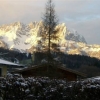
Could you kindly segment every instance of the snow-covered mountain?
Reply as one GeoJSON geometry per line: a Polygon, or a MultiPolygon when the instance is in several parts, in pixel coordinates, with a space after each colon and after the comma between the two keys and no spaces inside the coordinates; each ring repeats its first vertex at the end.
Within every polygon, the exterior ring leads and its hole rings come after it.
{"type": "MultiPolygon", "coordinates": [[[[16,22],[8,25],[4,25],[0,26],[0,47],[2,47],[7,48],[12,50],[13,49],[23,51],[29,50],[28,51],[32,52],[36,50],[36,48],[41,48],[41,45],[37,42],[42,40],[41,31],[43,29],[43,25],[42,21],[38,22],[33,22],[27,25],[24,24],[20,22],[16,22]]],[[[57,35],[59,36],[59,40],[53,41],[54,42],[58,44],[59,44],[59,49],[63,52],[70,54],[75,54],[86,55],[88,56],[100,58],[100,45],[88,45],[84,37],[79,35],[77,32],[73,32],[69,31],[64,23],[58,25],[57,26],[55,29],[56,30],[58,30],[57,35]]]]}

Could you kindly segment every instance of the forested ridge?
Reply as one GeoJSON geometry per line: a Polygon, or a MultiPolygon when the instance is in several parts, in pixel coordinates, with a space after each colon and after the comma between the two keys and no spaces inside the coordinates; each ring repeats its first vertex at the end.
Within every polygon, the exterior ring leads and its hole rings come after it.
{"type": "MultiPolygon", "coordinates": [[[[87,77],[98,76],[100,75],[100,60],[96,58],[82,55],[72,55],[66,54],[59,52],[61,53],[52,53],[53,60],[54,59],[56,59],[58,63],[63,64],[65,67],[73,69],[87,74],[87,77]]],[[[42,61],[42,59],[47,59],[47,54],[46,53],[36,52],[34,54],[34,59],[33,64],[35,64],[35,65],[41,62],[39,61],[42,61]]]]}
{"type": "MultiPolygon", "coordinates": [[[[98,76],[100,75],[100,60],[96,58],[92,58],[88,56],[80,55],[73,55],[65,54],[60,52],[56,53],[58,52],[53,52],[52,55],[53,59],[56,59],[58,63],[63,64],[64,64],[65,67],[73,69],[87,74],[87,77],[98,76]]],[[[21,53],[17,51],[10,50],[2,48],[0,48],[0,55],[1,53],[0,57],[10,61],[13,61],[13,58],[15,58],[19,60],[20,61],[27,59],[25,55],[25,53],[21,53]]],[[[36,65],[42,63],[42,60],[45,59],[45,60],[49,58],[48,57],[47,53],[43,52],[35,52],[31,55],[32,57],[32,63],[29,64],[32,65],[36,65]]]]}

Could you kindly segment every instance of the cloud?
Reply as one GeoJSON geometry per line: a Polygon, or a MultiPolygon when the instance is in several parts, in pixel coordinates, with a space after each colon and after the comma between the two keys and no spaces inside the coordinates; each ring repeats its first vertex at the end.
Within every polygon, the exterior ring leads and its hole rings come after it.
{"type": "Polygon", "coordinates": [[[85,18],[88,17],[86,18],[90,17],[100,15],[99,11],[100,9],[100,1],[98,0],[65,0],[67,1],[63,0],[62,1],[62,3],[57,6],[57,10],[59,14],[64,15],[63,17],[62,15],[62,18],[65,17],[68,19],[73,20],[80,20],[84,19],[85,16],[85,18]],[[99,2],[96,2],[97,1],[99,2]]]}
{"type": "Polygon", "coordinates": [[[100,27],[99,29],[100,23],[100,18],[95,18],[88,20],[84,20],[79,22],[75,21],[77,22],[68,22],[67,25],[71,30],[77,30],[79,34],[84,36],[86,40],[89,44],[100,44],[100,37],[99,39],[100,35],[100,27]]]}
{"type": "Polygon", "coordinates": [[[45,4],[46,0],[43,1],[45,2],[40,3],[42,2],[37,2],[41,0],[5,0],[1,2],[0,5],[1,9],[0,10],[1,15],[0,13],[0,17],[1,21],[0,19],[0,24],[6,23],[4,24],[9,23],[15,21],[26,21],[24,22],[34,21],[36,17],[36,20],[40,20],[42,11],[44,8],[43,9],[44,5],[42,4],[45,4]]]}
{"type": "MultiPolygon", "coordinates": [[[[98,0],[65,0],[67,1],[63,0],[62,0],[62,4],[59,4],[59,6],[63,5],[63,7],[61,7],[61,12],[59,13],[61,21],[64,22],[62,21],[66,22],[66,25],[71,29],[77,30],[79,34],[83,35],[86,39],[89,44],[95,43],[100,44],[100,38],[99,40],[100,35],[99,34],[100,30],[99,25],[100,27],[100,12],[99,14],[100,8],[100,1],[98,0]],[[64,13],[63,11],[64,9],[64,13]],[[67,5],[64,5],[65,4],[67,5]]],[[[59,9],[56,11],[60,11],[60,7],[56,8],[59,9]]]]}
{"type": "MultiPolygon", "coordinates": [[[[58,18],[61,23],[64,22],[68,27],[76,30],[85,37],[89,44],[90,43],[96,43],[100,44],[100,39],[99,41],[100,34],[99,36],[100,28],[99,30],[100,22],[100,0],[53,0],[54,4],[55,4],[55,8],[58,18]]],[[[45,3],[46,5],[47,0],[0,0],[0,25],[5,24],[7,24],[12,23],[16,21],[20,21],[24,23],[28,23],[34,21],[40,21],[45,8],[45,3]]]]}

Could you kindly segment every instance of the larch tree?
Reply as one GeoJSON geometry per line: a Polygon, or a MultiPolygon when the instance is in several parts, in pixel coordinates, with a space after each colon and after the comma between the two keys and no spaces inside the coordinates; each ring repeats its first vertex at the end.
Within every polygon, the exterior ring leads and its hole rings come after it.
{"type": "Polygon", "coordinates": [[[55,30],[56,25],[58,24],[58,20],[56,15],[54,7],[55,7],[54,2],[53,4],[52,0],[48,0],[46,4],[45,11],[42,18],[43,22],[44,31],[43,32],[44,37],[47,38],[48,42],[48,49],[47,47],[48,53],[48,62],[50,62],[51,58],[51,45],[53,45],[51,41],[51,39],[57,39],[56,32],[57,34],[57,30],[55,30]]]}

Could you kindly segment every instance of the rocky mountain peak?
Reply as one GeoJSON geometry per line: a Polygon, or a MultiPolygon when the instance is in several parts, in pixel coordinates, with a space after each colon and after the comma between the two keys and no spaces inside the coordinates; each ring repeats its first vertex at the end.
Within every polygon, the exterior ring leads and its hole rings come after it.
{"type": "MultiPolygon", "coordinates": [[[[42,38],[41,34],[41,30],[43,27],[43,22],[41,21],[39,22],[32,22],[27,25],[24,24],[20,22],[16,22],[8,25],[4,25],[0,26],[0,47],[6,47],[10,49],[24,51],[29,50],[31,52],[35,51],[37,47],[38,48],[41,48],[41,45],[37,43],[39,42],[37,41],[41,41],[42,43],[41,38],[42,38]]],[[[58,24],[55,29],[55,30],[59,30],[57,32],[58,38],[59,36],[59,41],[55,41],[55,43],[59,44],[59,49],[63,52],[70,54],[81,54],[81,55],[83,54],[88,55],[94,57],[100,58],[98,55],[99,52],[100,54],[100,46],[98,45],[88,45],[84,37],[80,35],[79,35],[77,31],[73,31],[75,32],[69,30],[63,22],[62,24],[58,24]]],[[[48,42],[47,40],[46,42],[48,42]]]]}

